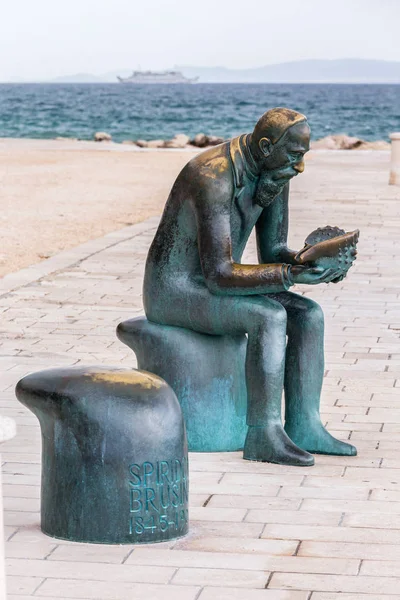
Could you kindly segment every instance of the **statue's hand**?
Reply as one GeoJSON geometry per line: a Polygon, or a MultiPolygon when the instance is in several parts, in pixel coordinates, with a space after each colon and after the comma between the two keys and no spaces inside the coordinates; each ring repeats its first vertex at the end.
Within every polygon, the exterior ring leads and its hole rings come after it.
{"type": "Polygon", "coordinates": [[[314,285],[322,283],[328,283],[340,276],[340,271],[332,268],[325,269],[321,267],[310,267],[298,265],[292,265],[290,271],[291,276],[295,284],[303,284],[314,285]]]}

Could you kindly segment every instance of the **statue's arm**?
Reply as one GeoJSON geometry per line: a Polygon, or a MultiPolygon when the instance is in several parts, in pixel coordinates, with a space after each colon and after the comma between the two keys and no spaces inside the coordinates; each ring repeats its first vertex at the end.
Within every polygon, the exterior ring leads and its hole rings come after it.
{"type": "Polygon", "coordinates": [[[287,244],[289,221],[288,207],[289,189],[289,184],[287,184],[277,198],[272,202],[270,206],[264,209],[257,222],[256,227],[256,231],[258,255],[260,263],[268,263],[281,262],[291,264],[297,264],[295,257],[297,252],[288,248],[287,244]]]}
{"type": "Polygon", "coordinates": [[[195,208],[198,234],[198,248],[203,275],[207,286],[212,293],[218,295],[246,295],[275,293],[287,290],[292,284],[288,270],[288,265],[280,264],[244,265],[233,261],[232,255],[230,217],[230,201],[225,204],[218,202],[213,202],[208,195],[207,199],[204,196],[195,208]]]}

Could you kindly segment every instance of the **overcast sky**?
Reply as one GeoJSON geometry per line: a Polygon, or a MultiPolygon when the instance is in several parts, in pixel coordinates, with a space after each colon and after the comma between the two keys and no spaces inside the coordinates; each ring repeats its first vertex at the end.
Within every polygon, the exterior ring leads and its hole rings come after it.
{"type": "Polygon", "coordinates": [[[15,79],[40,80],[82,72],[99,74],[112,70],[142,68],[158,69],[171,67],[177,64],[200,66],[254,67],[285,61],[314,58],[368,58],[400,61],[400,0],[125,0],[2,0],[0,28],[0,81],[15,79]]]}

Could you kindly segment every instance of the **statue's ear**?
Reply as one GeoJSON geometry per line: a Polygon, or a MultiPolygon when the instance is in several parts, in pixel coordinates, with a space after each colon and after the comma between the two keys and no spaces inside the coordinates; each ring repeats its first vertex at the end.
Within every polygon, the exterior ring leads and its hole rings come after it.
{"type": "Polygon", "coordinates": [[[259,140],[259,147],[261,151],[266,157],[270,155],[271,154],[273,145],[269,139],[265,137],[264,137],[259,140]]]}

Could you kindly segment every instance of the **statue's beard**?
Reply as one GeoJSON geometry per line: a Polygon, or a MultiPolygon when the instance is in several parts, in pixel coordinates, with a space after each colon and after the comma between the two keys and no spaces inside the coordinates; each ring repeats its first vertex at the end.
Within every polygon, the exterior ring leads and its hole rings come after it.
{"type": "Polygon", "coordinates": [[[291,167],[286,167],[279,169],[265,171],[261,174],[259,180],[256,192],[255,201],[259,206],[265,207],[269,206],[280,193],[289,180],[298,173],[291,167]]]}

